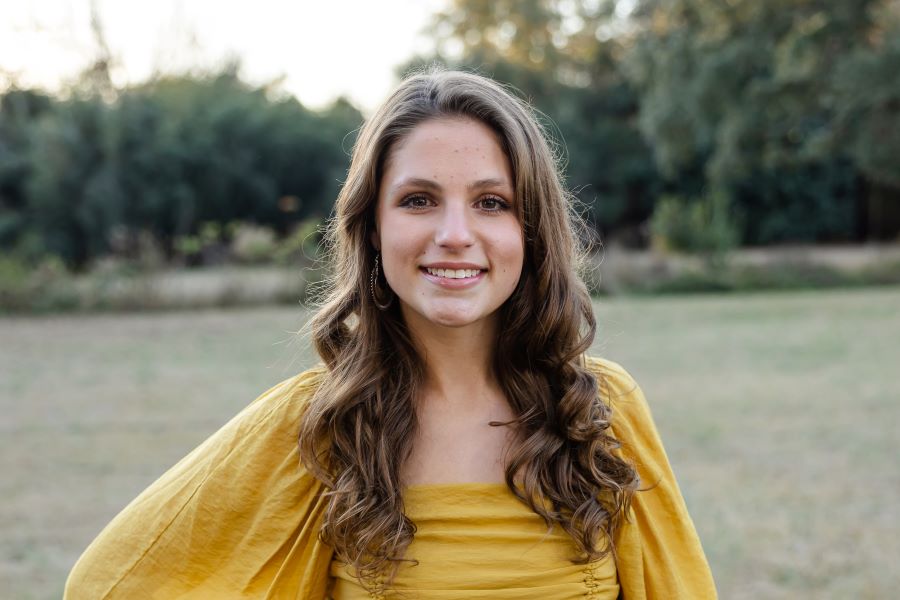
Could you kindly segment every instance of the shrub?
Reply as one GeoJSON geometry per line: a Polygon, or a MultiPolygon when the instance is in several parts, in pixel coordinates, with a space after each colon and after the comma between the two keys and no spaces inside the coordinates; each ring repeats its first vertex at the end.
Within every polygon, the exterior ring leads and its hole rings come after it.
{"type": "Polygon", "coordinates": [[[195,235],[180,236],[175,238],[173,246],[180,259],[188,266],[212,265],[225,263],[228,256],[228,248],[222,226],[215,222],[205,222],[200,227],[199,232],[195,235]]]}
{"type": "Polygon", "coordinates": [[[677,196],[664,196],[658,203],[651,219],[651,230],[654,245],[665,251],[671,251],[702,254],[712,258],[720,257],[737,246],[739,239],[739,230],[735,218],[732,214],[727,196],[721,193],[711,193],[695,199],[688,199],[677,196]]]}
{"type": "Polygon", "coordinates": [[[231,244],[231,253],[238,262],[248,264],[256,264],[269,262],[273,260],[278,246],[274,231],[267,227],[245,223],[237,225],[234,229],[231,244]]]}
{"type": "Polygon", "coordinates": [[[0,311],[20,311],[41,312],[72,309],[78,307],[78,296],[72,284],[72,280],[61,259],[54,257],[46,257],[34,266],[13,255],[0,256],[0,311]]]}
{"type": "Polygon", "coordinates": [[[275,253],[275,259],[278,264],[297,266],[306,266],[317,262],[319,245],[321,238],[320,232],[321,222],[318,218],[312,217],[302,221],[279,243],[275,253]]]}

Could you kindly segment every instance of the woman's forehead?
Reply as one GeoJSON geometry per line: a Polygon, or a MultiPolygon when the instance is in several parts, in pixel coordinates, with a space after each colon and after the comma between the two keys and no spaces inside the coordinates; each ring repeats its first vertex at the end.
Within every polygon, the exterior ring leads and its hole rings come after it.
{"type": "Polygon", "coordinates": [[[382,189],[392,190],[401,187],[413,185],[437,188],[453,185],[465,185],[469,187],[507,186],[512,187],[513,182],[509,160],[494,132],[486,125],[474,119],[448,118],[430,120],[420,124],[389,152],[383,173],[382,189]]]}

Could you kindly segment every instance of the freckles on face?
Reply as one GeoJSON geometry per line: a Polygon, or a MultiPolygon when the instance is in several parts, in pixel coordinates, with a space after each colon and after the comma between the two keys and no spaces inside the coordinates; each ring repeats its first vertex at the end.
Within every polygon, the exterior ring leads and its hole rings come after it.
{"type": "Polygon", "coordinates": [[[494,320],[496,311],[515,289],[523,263],[523,231],[517,217],[515,190],[509,161],[495,133],[483,123],[471,119],[443,118],[423,122],[390,150],[379,188],[373,244],[381,250],[384,273],[389,285],[398,297],[405,317],[428,324],[447,326],[464,326],[494,320]]]}

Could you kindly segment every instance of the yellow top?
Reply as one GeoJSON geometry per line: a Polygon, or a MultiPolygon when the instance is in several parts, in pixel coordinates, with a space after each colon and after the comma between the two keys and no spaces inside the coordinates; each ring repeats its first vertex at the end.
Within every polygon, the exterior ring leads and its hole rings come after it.
{"type": "MultiPolygon", "coordinates": [[[[389,591],[373,595],[377,598],[427,598],[435,600],[463,600],[488,595],[495,599],[541,598],[554,600],[584,598],[599,600],[615,600],[619,592],[615,565],[611,556],[587,565],[573,563],[574,545],[568,535],[558,527],[549,533],[543,520],[512,494],[504,483],[414,485],[404,491],[405,512],[418,528],[406,555],[419,563],[401,567],[389,591]]],[[[346,566],[334,560],[330,569],[334,582],[329,596],[335,600],[353,600],[371,598],[346,566]]]]}
{"type": "MultiPolygon", "coordinates": [[[[202,598],[324,598],[330,586],[337,595],[355,593],[332,560],[332,550],[317,539],[325,503],[321,483],[300,466],[296,439],[303,407],[314,392],[323,371],[318,367],[287,380],[267,391],[137,497],[97,537],[74,566],[65,589],[65,599],[202,598]]],[[[716,599],[712,577],[640,388],[619,365],[605,360],[588,359],[588,367],[599,377],[602,398],[613,408],[612,433],[623,445],[621,453],[635,463],[646,491],[635,493],[628,522],[619,532],[614,570],[623,599],[716,599]]],[[[492,568],[466,561],[450,547],[463,535],[472,541],[490,525],[474,519],[465,531],[444,529],[455,517],[449,507],[502,516],[524,515],[497,485],[414,486],[405,492],[411,518],[424,519],[410,554],[418,553],[421,563],[415,581],[423,592],[418,597],[445,598],[430,590],[458,588],[461,579],[481,596],[500,598],[534,596],[526,586],[551,584],[548,570],[569,568],[555,560],[539,565],[523,584],[513,579],[524,573],[523,562],[559,551],[562,540],[551,535],[532,557],[523,554],[521,545],[508,543],[521,535],[524,545],[535,530],[505,525],[470,551],[477,561],[491,556],[492,568]],[[499,502],[491,509],[493,495],[499,502]]],[[[579,565],[570,567],[590,576],[582,593],[610,583],[611,562],[601,562],[590,571],[579,565]]],[[[560,578],[559,592],[549,590],[542,598],[563,598],[574,594],[572,571],[560,578]]],[[[602,599],[613,592],[604,590],[594,596],[602,599]]]]}

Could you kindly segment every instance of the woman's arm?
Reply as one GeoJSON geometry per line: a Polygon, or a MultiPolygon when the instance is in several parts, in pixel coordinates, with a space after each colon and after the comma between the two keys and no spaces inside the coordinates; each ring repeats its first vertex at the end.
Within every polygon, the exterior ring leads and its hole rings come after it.
{"type": "Polygon", "coordinates": [[[297,589],[297,597],[323,597],[331,551],[317,541],[322,502],[319,482],[301,467],[296,441],[303,404],[314,392],[318,372],[310,371],[285,381],[266,392],[132,501],[95,539],[75,565],[65,587],[66,600],[117,598],[173,597],[270,597],[278,589],[297,589]]]}
{"type": "Polygon", "coordinates": [[[698,536],[676,481],[645,398],[639,386],[621,366],[609,361],[590,359],[588,365],[598,378],[601,396],[613,409],[611,433],[622,445],[619,453],[634,464],[640,477],[640,490],[634,494],[628,520],[617,534],[617,567],[624,600],[684,599],[704,600],[717,598],[714,582],[698,536]]]}

